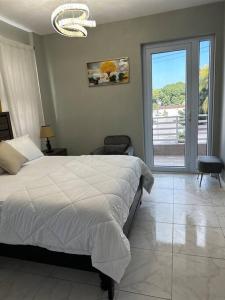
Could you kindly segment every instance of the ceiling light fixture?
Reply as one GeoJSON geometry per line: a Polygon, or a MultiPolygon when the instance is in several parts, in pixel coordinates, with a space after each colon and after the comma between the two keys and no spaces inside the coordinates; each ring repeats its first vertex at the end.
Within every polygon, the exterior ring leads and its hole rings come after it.
{"type": "Polygon", "coordinates": [[[52,25],[56,31],[62,35],[69,37],[87,37],[87,30],[83,27],[96,27],[96,22],[93,20],[88,20],[89,16],[89,9],[87,5],[86,4],[74,3],[67,3],[69,4],[65,4],[61,5],[54,10],[51,17],[52,25]]]}

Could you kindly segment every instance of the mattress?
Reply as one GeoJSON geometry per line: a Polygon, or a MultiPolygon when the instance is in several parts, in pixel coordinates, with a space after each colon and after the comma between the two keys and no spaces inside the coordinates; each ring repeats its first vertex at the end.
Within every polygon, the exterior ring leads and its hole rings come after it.
{"type": "Polygon", "coordinates": [[[126,221],[136,192],[139,184],[140,176],[144,177],[144,186],[149,192],[153,183],[153,177],[147,166],[138,157],[122,156],[76,156],[72,157],[44,157],[25,165],[16,176],[0,175],[0,195],[1,203],[0,242],[8,244],[35,245],[56,251],[74,254],[91,255],[92,265],[118,282],[120,281],[131,258],[129,242],[123,233],[122,228],[126,221]]]}

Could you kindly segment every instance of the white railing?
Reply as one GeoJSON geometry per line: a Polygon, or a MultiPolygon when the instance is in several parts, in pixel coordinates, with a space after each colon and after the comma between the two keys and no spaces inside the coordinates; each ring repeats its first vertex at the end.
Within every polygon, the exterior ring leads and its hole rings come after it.
{"type": "MultiPolygon", "coordinates": [[[[179,144],[184,143],[185,137],[185,117],[183,116],[156,116],[158,117],[153,117],[153,141],[155,145],[158,144],[179,144]]],[[[207,141],[207,127],[208,121],[207,117],[209,117],[205,114],[199,114],[198,123],[198,143],[201,144],[205,144],[207,141]]]]}

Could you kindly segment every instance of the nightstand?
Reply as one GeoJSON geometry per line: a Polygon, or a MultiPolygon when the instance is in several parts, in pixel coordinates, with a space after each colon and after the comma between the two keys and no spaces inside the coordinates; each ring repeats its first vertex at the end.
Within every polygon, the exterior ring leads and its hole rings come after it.
{"type": "Polygon", "coordinates": [[[45,156],[67,156],[67,149],[65,148],[56,148],[52,149],[52,152],[48,153],[45,151],[47,150],[42,151],[45,156]]]}

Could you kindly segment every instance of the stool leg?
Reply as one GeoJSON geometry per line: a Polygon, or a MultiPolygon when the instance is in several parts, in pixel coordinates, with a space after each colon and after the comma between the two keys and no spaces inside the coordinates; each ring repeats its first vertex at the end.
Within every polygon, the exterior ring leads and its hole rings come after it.
{"type": "Polygon", "coordinates": [[[203,177],[203,175],[205,174],[201,173],[200,184],[199,186],[201,187],[201,185],[203,177]]]}
{"type": "Polygon", "coordinates": [[[222,187],[220,178],[220,174],[217,174],[217,177],[219,182],[220,188],[222,187]]]}

